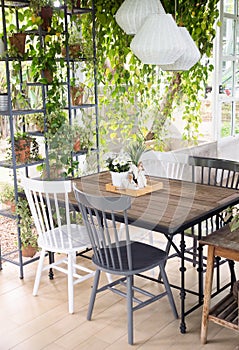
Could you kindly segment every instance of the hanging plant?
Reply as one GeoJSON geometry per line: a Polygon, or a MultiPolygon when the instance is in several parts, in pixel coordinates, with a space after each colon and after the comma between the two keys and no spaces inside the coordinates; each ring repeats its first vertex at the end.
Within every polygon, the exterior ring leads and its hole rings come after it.
{"type": "MultiPolygon", "coordinates": [[[[95,0],[96,14],[96,28],[97,60],[98,66],[97,75],[98,83],[102,84],[104,92],[99,96],[99,111],[104,110],[107,117],[101,120],[102,145],[105,146],[104,134],[109,133],[112,140],[118,138],[120,144],[140,132],[146,136],[147,132],[145,125],[149,118],[153,120],[151,132],[156,138],[158,142],[158,148],[163,147],[162,141],[165,131],[165,122],[171,118],[175,107],[180,103],[184,108],[183,117],[186,123],[184,137],[188,140],[196,140],[199,134],[198,129],[200,122],[200,109],[199,92],[204,90],[204,85],[208,77],[208,73],[212,70],[212,66],[205,66],[200,62],[187,72],[161,72],[156,65],[143,65],[132,53],[129,46],[133,36],[125,34],[115,21],[115,15],[123,0],[116,1],[112,3],[105,0],[95,0]]],[[[178,24],[186,27],[199,48],[201,55],[211,56],[215,31],[215,24],[219,14],[217,8],[218,0],[199,1],[195,2],[179,0],[178,3],[176,16],[178,24]]],[[[175,14],[174,1],[164,0],[162,3],[167,13],[175,14]]],[[[83,16],[82,21],[82,36],[89,39],[88,20],[83,16]]],[[[93,67],[89,77],[93,75],[93,67]]]]}

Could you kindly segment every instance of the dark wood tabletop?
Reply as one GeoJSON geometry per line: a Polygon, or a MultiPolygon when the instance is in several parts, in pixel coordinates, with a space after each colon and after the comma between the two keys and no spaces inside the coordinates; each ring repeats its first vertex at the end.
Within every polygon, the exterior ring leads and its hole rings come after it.
{"type": "MultiPolygon", "coordinates": [[[[152,179],[163,182],[163,188],[148,194],[138,197],[131,197],[132,201],[131,209],[128,212],[129,223],[137,226],[167,234],[174,234],[182,231],[220,212],[229,206],[239,203],[239,192],[238,190],[198,184],[186,181],[152,177],[152,179]]],[[[89,175],[73,180],[76,184],[77,188],[87,193],[104,196],[120,196],[105,190],[105,185],[111,182],[110,172],[96,173],[98,174],[89,175]]],[[[76,203],[73,193],[70,197],[72,203],[75,205],[76,203]]],[[[118,220],[122,219],[119,214],[118,220]]]]}

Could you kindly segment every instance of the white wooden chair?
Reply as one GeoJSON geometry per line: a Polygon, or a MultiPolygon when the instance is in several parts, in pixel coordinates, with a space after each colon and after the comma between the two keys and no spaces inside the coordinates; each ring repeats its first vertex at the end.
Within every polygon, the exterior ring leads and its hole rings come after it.
{"type": "Polygon", "coordinates": [[[147,175],[163,177],[168,178],[179,179],[179,180],[188,178],[188,156],[187,154],[172,152],[158,152],[153,150],[144,153],[141,158],[146,174],[147,175]]]}
{"type": "Polygon", "coordinates": [[[94,276],[95,272],[87,268],[76,263],[76,252],[79,252],[91,246],[89,240],[85,227],[80,225],[71,223],[69,205],[69,200],[68,195],[71,190],[71,181],[43,181],[22,177],[21,182],[25,192],[38,234],[38,245],[41,249],[40,257],[36,274],[33,292],[33,296],[37,295],[41,277],[43,271],[48,270],[53,268],[68,275],[68,297],[69,313],[74,313],[74,285],[94,276]],[[46,265],[44,265],[45,256],[47,252],[51,253],[60,253],[64,255],[63,258],[51,261],[46,265]]]}

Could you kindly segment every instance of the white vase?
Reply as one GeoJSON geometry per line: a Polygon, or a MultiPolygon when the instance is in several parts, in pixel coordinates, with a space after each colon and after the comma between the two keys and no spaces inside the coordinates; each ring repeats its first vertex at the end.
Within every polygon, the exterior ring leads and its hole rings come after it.
{"type": "Polygon", "coordinates": [[[119,172],[121,173],[115,172],[110,172],[111,174],[112,181],[112,185],[118,187],[118,188],[122,188],[124,187],[124,183],[127,178],[128,174],[128,172],[119,172]]]}

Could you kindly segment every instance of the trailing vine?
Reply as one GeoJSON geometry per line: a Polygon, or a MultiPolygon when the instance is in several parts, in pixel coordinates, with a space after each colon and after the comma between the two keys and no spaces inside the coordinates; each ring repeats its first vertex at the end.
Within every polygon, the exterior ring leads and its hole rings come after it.
{"type": "MultiPolygon", "coordinates": [[[[155,136],[158,141],[158,150],[164,147],[162,141],[167,128],[167,120],[172,118],[174,109],[178,105],[183,106],[183,113],[182,117],[185,123],[184,138],[189,141],[196,141],[199,135],[199,126],[201,121],[199,93],[203,94],[208,76],[213,67],[205,65],[201,62],[197,63],[190,71],[182,72],[163,72],[154,65],[143,65],[132,53],[130,47],[132,36],[126,35],[116,22],[114,17],[123,0],[107,1],[109,0],[95,0],[96,18],[97,64],[97,78],[100,86],[99,103],[101,117],[100,126],[102,144],[105,145],[104,134],[109,134],[112,139],[127,143],[128,139],[140,134],[146,139],[148,131],[155,136]],[[147,124],[150,119],[154,120],[151,126],[147,124]]],[[[162,3],[167,13],[176,15],[177,24],[187,28],[198,47],[202,56],[210,57],[212,53],[213,41],[216,32],[215,25],[218,15],[217,4],[219,0],[177,1],[177,13],[175,14],[174,1],[164,0],[162,3]]],[[[83,38],[89,36],[88,27],[83,23],[83,38]]]]}

